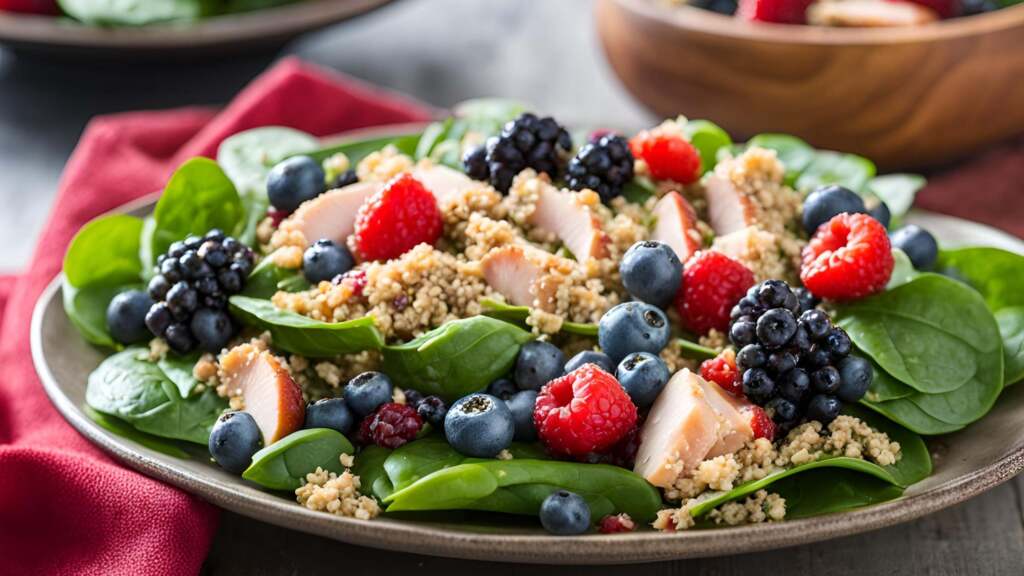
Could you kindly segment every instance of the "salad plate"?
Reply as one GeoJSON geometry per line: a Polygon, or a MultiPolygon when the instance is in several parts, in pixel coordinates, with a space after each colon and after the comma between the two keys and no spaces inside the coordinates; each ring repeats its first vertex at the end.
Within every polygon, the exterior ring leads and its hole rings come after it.
{"type": "MultiPolygon", "coordinates": [[[[175,442],[172,450],[147,434],[133,434],[130,426],[97,418],[95,397],[86,401],[90,376],[110,353],[83,340],[65,309],[67,280],[60,274],[40,296],[32,319],[31,336],[33,359],[44,388],[59,412],[83,435],[125,465],[194,494],[218,506],[266,522],[359,545],[424,554],[485,560],[569,564],[631,563],[751,552],[836,538],[908,521],[964,501],[1006,481],[1024,469],[1024,433],[1018,424],[1024,417],[1024,387],[1007,387],[985,416],[950,434],[935,434],[909,417],[893,417],[923,431],[931,473],[920,474],[903,489],[866,506],[829,509],[827,504],[808,517],[727,527],[703,526],[688,530],[654,531],[646,524],[626,533],[557,536],[541,528],[534,517],[455,509],[413,512],[390,510],[371,520],[329,514],[296,504],[292,490],[267,490],[272,484],[246,470],[247,481],[217,465],[201,443],[175,442]]],[[[912,210],[901,215],[904,225],[915,224],[932,232],[944,251],[963,246],[988,246],[1024,255],[1024,243],[998,230],[952,217],[912,210]]],[[[153,213],[157,200],[147,197],[116,212],[144,218],[153,213]]],[[[386,132],[360,132],[354,150],[362,143],[379,148],[386,132]]],[[[912,442],[903,442],[904,458],[909,458],[912,442]]],[[[352,137],[339,139],[342,147],[352,137]]],[[[882,414],[887,403],[877,403],[882,414]]]]}

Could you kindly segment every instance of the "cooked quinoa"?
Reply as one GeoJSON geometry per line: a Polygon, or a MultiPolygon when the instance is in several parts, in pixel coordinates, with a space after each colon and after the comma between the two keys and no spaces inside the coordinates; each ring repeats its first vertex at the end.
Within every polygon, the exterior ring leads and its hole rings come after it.
{"type": "Polygon", "coordinates": [[[381,511],[378,503],[375,498],[360,494],[361,485],[359,476],[353,475],[349,468],[353,462],[352,457],[344,453],[340,456],[341,464],[347,468],[341,475],[318,468],[305,476],[306,484],[295,490],[297,502],[311,510],[322,511],[340,516],[369,520],[379,515],[381,511]]]}

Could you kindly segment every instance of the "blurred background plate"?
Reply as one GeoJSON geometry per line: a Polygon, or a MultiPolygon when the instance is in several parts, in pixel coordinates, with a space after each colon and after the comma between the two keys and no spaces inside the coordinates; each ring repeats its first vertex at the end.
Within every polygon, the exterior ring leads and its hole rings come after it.
{"type": "Polygon", "coordinates": [[[17,52],[64,58],[116,60],[170,60],[236,54],[258,49],[276,49],[298,36],[365,13],[388,4],[394,0],[306,0],[292,4],[244,13],[211,17],[194,22],[154,25],[132,28],[112,28],[84,25],[65,18],[28,15],[0,12],[0,43],[17,52]]]}

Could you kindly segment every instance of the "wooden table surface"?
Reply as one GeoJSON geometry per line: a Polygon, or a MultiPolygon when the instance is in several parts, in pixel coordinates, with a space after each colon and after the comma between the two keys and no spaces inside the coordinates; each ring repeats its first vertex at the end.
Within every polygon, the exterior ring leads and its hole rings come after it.
{"type": "MultiPolygon", "coordinates": [[[[593,32],[590,3],[585,0],[404,0],[379,12],[308,37],[284,50],[444,107],[473,96],[498,95],[522,99],[568,123],[637,127],[655,120],[629,99],[606,65],[593,32]]],[[[0,203],[0,273],[13,272],[25,265],[52,201],[60,171],[88,119],[93,115],[127,110],[223,103],[276,56],[254,55],[225,62],[122,66],[42,61],[0,51],[0,203]]],[[[573,574],[705,574],[747,576],[768,568],[771,574],[845,574],[1024,575],[1024,478],[1019,478],[969,502],[909,524],[829,542],[757,554],[634,566],[571,569],[573,574]]],[[[375,574],[560,574],[567,568],[461,561],[391,553],[352,546],[277,528],[225,512],[203,573],[208,575],[375,574]]]]}

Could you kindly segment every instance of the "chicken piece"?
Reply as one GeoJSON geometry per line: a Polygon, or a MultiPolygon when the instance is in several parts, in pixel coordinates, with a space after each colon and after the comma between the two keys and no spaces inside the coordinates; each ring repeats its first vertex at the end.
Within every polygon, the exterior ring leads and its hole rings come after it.
{"type": "Polygon", "coordinates": [[[808,22],[813,25],[843,27],[898,27],[923,25],[940,19],[934,10],[920,4],[909,2],[897,2],[886,0],[844,0],[840,2],[818,2],[811,5],[808,10],[808,22]]]}
{"type": "Polygon", "coordinates": [[[383,185],[379,182],[359,182],[325,193],[300,205],[298,209],[280,224],[279,231],[287,233],[300,232],[308,245],[325,238],[341,244],[353,233],[358,210],[369,197],[382,189],[383,185]]]}
{"type": "Polygon", "coordinates": [[[241,396],[244,404],[244,411],[252,416],[259,428],[266,446],[301,428],[305,417],[305,406],[300,388],[292,378],[288,371],[275,356],[250,344],[242,344],[231,349],[220,358],[220,378],[230,392],[241,396]]]}
{"type": "Polygon", "coordinates": [[[604,258],[608,256],[608,247],[609,239],[602,229],[602,221],[584,200],[583,193],[577,192],[561,191],[544,181],[539,187],[535,210],[527,219],[527,223],[547,232],[555,234],[579,262],[592,258],[604,258]]]}
{"type": "Polygon", "coordinates": [[[750,424],[751,416],[748,410],[753,406],[749,401],[735,397],[716,384],[697,377],[698,383],[705,392],[705,399],[715,411],[719,417],[718,426],[718,441],[707,454],[705,458],[713,458],[720,455],[734,453],[753,439],[753,431],[750,424]]]}
{"type": "Polygon", "coordinates": [[[696,226],[697,220],[695,211],[686,199],[677,192],[671,191],[660,199],[654,207],[653,214],[657,219],[650,239],[666,244],[673,249],[680,261],[685,263],[693,253],[700,249],[702,242],[702,237],[696,226]]]}
{"type": "Polygon", "coordinates": [[[734,183],[727,178],[720,174],[712,174],[707,177],[704,184],[706,197],[708,204],[708,220],[716,235],[723,236],[743,229],[749,226],[757,224],[757,220],[759,209],[751,197],[737,189],[734,183]]]}
{"type": "Polygon", "coordinates": [[[501,294],[513,305],[534,307],[551,313],[555,307],[555,294],[562,278],[551,269],[563,264],[559,258],[543,251],[526,245],[510,245],[491,250],[481,261],[482,270],[486,281],[495,291],[501,294]]]}
{"type": "Polygon", "coordinates": [[[443,204],[446,199],[457,194],[461,194],[471,189],[483,186],[481,183],[473,180],[463,173],[443,165],[426,163],[418,166],[412,171],[412,175],[419,181],[434,195],[439,204],[443,204]]]}

